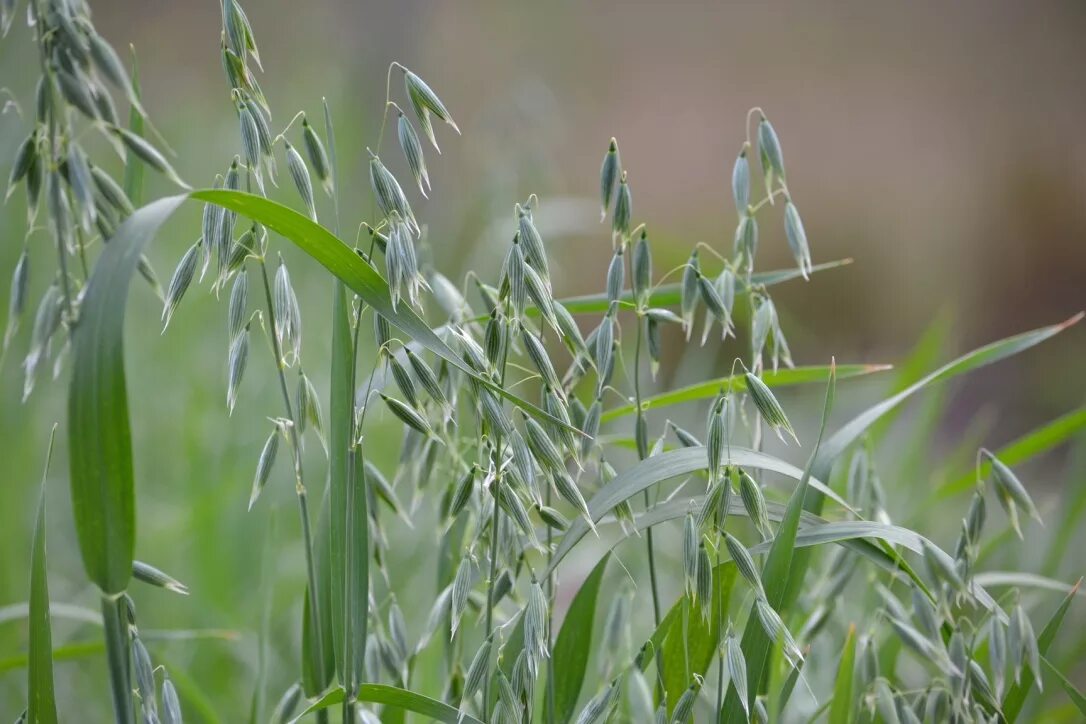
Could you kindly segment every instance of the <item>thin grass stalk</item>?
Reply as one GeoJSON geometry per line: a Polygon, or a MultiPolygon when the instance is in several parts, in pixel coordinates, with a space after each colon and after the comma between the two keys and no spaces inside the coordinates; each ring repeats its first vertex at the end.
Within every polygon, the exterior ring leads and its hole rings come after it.
{"type": "MultiPolygon", "coordinates": [[[[301,519],[306,566],[312,630],[315,634],[315,644],[318,654],[318,660],[323,661],[323,641],[320,634],[320,610],[317,599],[317,583],[313,552],[312,537],[307,497],[307,491],[304,483],[298,425],[282,365],[282,355],[277,336],[273,333],[269,335],[275,360],[275,366],[287,416],[291,422],[290,432],[296,481],[296,491],[301,519]]],[[[270,282],[265,261],[262,257],[259,262],[270,329],[274,330],[276,322],[270,282]]]]}
{"type": "Polygon", "coordinates": [[[102,594],[101,605],[113,703],[117,724],[134,724],[131,675],[129,663],[129,647],[126,612],[123,594],[115,595],[102,594]]]}

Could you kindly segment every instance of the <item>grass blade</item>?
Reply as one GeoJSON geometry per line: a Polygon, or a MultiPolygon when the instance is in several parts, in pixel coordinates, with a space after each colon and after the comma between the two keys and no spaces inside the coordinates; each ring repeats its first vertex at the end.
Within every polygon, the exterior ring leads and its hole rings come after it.
{"type": "MultiPolygon", "coordinates": [[[[819,434],[809,462],[789,501],[764,565],[762,573],[766,599],[783,616],[782,605],[785,597],[787,581],[790,573],[798,528],[812,472],[821,450],[822,440],[834,400],[835,380],[831,364],[831,371],[828,382],[819,434]]],[[[746,661],[750,689],[746,694],[748,698],[748,710],[752,708],[765,674],[772,643],[762,627],[751,622],[745,627],[742,643],[742,648],[746,661]]],[[[719,715],[722,722],[738,722],[744,708],[738,700],[739,694],[732,688],[728,693],[719,715]]]]}
{"type": "Polygon", "coordinates": [[[845,640],[845,649],[841,653],[841,662],[837,669],[837,680],[833,688],[833,702],[830,706],[830,717],[827,724],[849,724],[852,720],[853,699],[852,694],[852,677],[856,670],[856,625],[848,626],[848,636],[845,640]]]}
{"type": "Polygon", "coordinates": [[[1041,657],[1042,663],[1048,670],[1060,683],[1079,712],[1086,718],[1086,697],[1069,681],[1067,677],[1052,664],[1049,659],[1045,657],[1041,657]]]}
{"type": "MultiPolygon", "coordinates": [[[[435,721],[451,724],[462,722],[469,724],[483,724],[478,719],[442,702],[415,692],[392,686],[377,684],[362,684],[359,689],[357,701],[379,704],[413,712],[435,721]]],[[[313,703],[290,723],[295,724],[308,715],[341,704],[345,699],[345,690],[337,687],[313,703]]]]}
{"type": "Polygon", "coordinates": [[[568,722],[575,713],[582,686],[592,644],[596,608],[603,577],[610,558],[609,552],[602,558],[582,584],[570,605],[556,640],[552,654],[554,661],[554,718],[547,716],[546,721],[568,722]]]}
{"type": "MultiPolygon", "coordinates": [[[[643,409],[650,410],[693,401],[714,398],[721,389],[741,392],[746,390],[745,375],[739,374],[710,380],[645,398],[642,402],[643,409]]],[[[831,369],[827,366],[806,366],[808,367],[784,368],[773,371],[767,370],[761,379],[770,388],[786,387],[811,382],[825,382],[831,369]]],[[[838,379],[860,376],[889,369],[890,365],[860,364],[838,366],[837,371],[838,379]]],[[[636,406],[631,404],[612,409],[604,413],[601,420],[605,422],[636,413],[636,406]]]]}
{"type": "Polygon", "coordinates": [[[30,624],[28,680],[28,722],[35,724],[54,724],[58,721],[56,707],[52,663],[52,644],[47,573],[46,530],[46,483],[56,429],[55,424],[51,432],[47,451],[33,536],[31,564],[29,611],[30,624]]]}
{"type": "MultiPolygon", "coordinates": [[[[589,511],[594,522],[598,522],[618,504],[662,481],[706,469],[708,464],[704,447],[693,447],[666,452],[649,458],[624,471],[614,479],[602,487],[588,502],[589,511]]],[[[741,466],[766,470],[797,479],[803,478],[804,474],[792,465],[775,457],[751,450],[733,447],[730,452],[732,462],[741,466]]],[[[572,522],[562,539],[544,576],[549,574],[572,548],[589,532],[589,525],[582,517],[572,522]]]]}

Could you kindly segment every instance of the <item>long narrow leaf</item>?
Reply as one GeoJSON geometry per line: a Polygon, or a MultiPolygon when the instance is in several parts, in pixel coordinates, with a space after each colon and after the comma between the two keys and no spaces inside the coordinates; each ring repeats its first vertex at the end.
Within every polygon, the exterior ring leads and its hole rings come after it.
{"type": "Polygon", "coordinates": [[[853,681],[855,666],[856,642],[856,630],[853,624],[849,629],[838,668],[828,720],[828,724],[848,724],[852,721],[853,703],[853,681]]]}
{"type": "MultiPolygon", "coordinates": [[[[714,379],[680,388],[645,398],[642,402],[643,409],[650,410],[688,402],[713,398],[722,390],[746,391],[745,375],[739,374],[714,379]]],[[[761,379],[770,388],[784,387],[813,382],[825,382],[831,369],[827,366],[807,366],[792,368],[782,368],[778,370],[767,370],[761,379]]],[[[889,369],[890,365],[864,364],[841,365],[837,369],[838,379],[860,376],[889,369]]],[[[601,420],[605,422],[633,414],[636,410],[636,406],[631,404],[612,409],[603,414],[601,420]]]]}
{"type": "Polygon", "coordinates": [[[57,718],[52,662],[52,640],[49,607],[49,597],[47,573],[46,528],[46,482],[56,429],[55,424],[50,435],[33,536],[31,564],[29,611],[30,620],[27,715],[29,724],[56,724],[57,718]]]}
{"type": "MultiPolygon", "coordinates": [[[[439,701],[415,692],[392,686],[376,684],[362,684],[359,689],[357,701],[378,704],[414,712],[432,720],[452,724],[463,722],[470,724],[482,724],[478,719],[455,708],[439,701]]],[[[313,703],[290,723],[294,724],[310,714],[343,703],[345,696],[344,690],[337,687],[313,703]]]]}
{"type": "Polygon", "coordinates": [[[591,649],[598,598],[603,578],[611,554],[607,554],[602,558],[582,584],[569,607],[555,643],[553,652],[554,690],[554,721],[562,723],[568,722],[576,711],[576,705],[579,698],[591,649]]]}

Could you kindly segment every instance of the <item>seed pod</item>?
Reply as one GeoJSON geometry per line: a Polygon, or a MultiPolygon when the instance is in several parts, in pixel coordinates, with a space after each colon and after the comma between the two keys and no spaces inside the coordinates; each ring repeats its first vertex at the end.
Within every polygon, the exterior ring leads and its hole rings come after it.
{"type": "Polygon", "coordinates": [[[937,581],[947,583],[954,591],[961,591],[965,589],[965,584],[951,560],[926,539],[921,539],[921,544],[924,560],[932,577],[937,581]]]}
{"type": "Polygon", "coordinates": [[[463,509],[469,501],[474,488],[474,480],[477,467],[473,465],[459,480],[454,488],[452,499],[449,506],[449,517],[456,517],[463,509]]]}
{"type": "Polygon", "coordinates": [[[103,198],[124,217],[131,214],[134,210],[132,203],[120,185],[108,174],[98,166],[90,165],[90,172],[95,186],[103,198]]]}
{"type": "Polygon", "coordinates": [[[407,657],[409,649],[406,633],[406,625],[401,609],[394,600],[390,606],[388,619],[390,639],[394,649],[396,656],[399,661],[404,661],[407,657]]]}
{"type": "Polygon", "coordinates": [[[544,388],[543,401],[543,410],[559,421],[561,425],[547,422],[545,426],[551,438],[576,459],[576,453],[579,448],[578,442],[571,429],[572,425],[567,406],[557,394],[551,388],[544,388]]]}
{"type": "Polygon", "coordinates": [[[643,229],[633,251],[633,288],[639,305],[647,304],[651,292],[652,260],[651,251],[645,230],[643,229]]]}
{"type": "Polygon", "coordinates": [[[46,354],[47,347],[60,325],[62,314],[62,294],[58,285],[55,281],[47,290],[39,303],[35,316],[31,337],[30,347],[24,362],[25,375],[24,382],[23,401],[27,399],[33,388],[38,365],[46,354]]]}
{"type": "Polygon", "coordinates": [[[530,264],[526,264],[524,268],[527,293],[532,302],[539,310],[545,321],[554,329],[560,333],[562,331],[554,314],[551,293],[546,284],[539,274],[530,264]]]}
{"type": "Polygon", "coordinates": [[[569,527],[570,523],[561,513],[553,508],[546,506],[537,506],[537,512],[541,520],[549,527],[560,533],[569,527]]]}
{"type": "Polygon", "coordinates": [[[421,78],[411,71],[405,69],[405,87],[416,115],[431,141],[437,150],[437,146],[429,119],[429,112],[449,125],[459,134],[459,129],[445,106],[436,94],[421,78]]]}
{"type": "Polygon", "coordinates": [[[279,448],[279,432],[277,427],[269,435],[260,454],[251,492],[248,509],[251,510],[269,478],[279,448]]]}
{"type": "Polygon", "coordinates": [[[473,383],[473,387],[485,420],[493,432],[497,434],[508,434],[512,427],[508,417],[506,416],[502,405],[490,391],[473,383]]]}
{"type": "Polygon", "coordinates": [[[723,529],[730,503],[731,487],[727,478],[721,477],[712,483],[700,509],[696,521],[697,529],[701,531],[705,530],[707,525],[711,523],[713,529],[718,530],[723,529]]]}
{"type": "Polygon", "coordinates": [[[986,503],[983,495],[979,491],[974,494],[966,519],[967,523],[966,528],[969,542],[974,545],[978,545],[986,516],[986,503]]]}
{"type": "Polygon", "coordinates": [[[752,271],[757,250],[759,234],[757,220],[752,216],[743,216],[737,226],[734,238],[734,253],[737,263],[746,269],[748,274],[752,271]]]}
{"type": "Polygon", "coordinates": [[[308,169],[302,157],[294,147],[288,142],[284,141],[286,152],[288,170],[308,212],[309,216],[313,221],[317,220],[312,184],[308,169]]]}
{"type": "Polygon", "coordinates": [[[764,540],[768,539],[772,533],[770,526],[766,502],[760,486],[744,471],[740,471],[740,492],[742,501],[750,519],[757,529],[762,535],[764,540]]]}
{"type": "Polygon", "coordinates": [[[566,307],[555,300],[552,305],[556,321],[566,345],[574,356],[589,357],[589,351],[574,319],[566,307]]]}
{"type": "Polygon", "coordinates": [[[591,699],[580,712],[574,724],[594,724],[600,721],[606,721],[618,697],[618,679],[613,679],[606,688],[591,699]]]}
{"type": "Polygon", "coordinates": [[[1039,691],[1043,690],[1040,665],[1040,655],[1037,640],[1031,623],[1022,606],[1018,603],[1012,613],[1008,630],[1008,647],[1014,666],[1016,683],[1020,681],[1023,663],[1027,663],[1034,676],[1039,691]]]}
{"type": "Polygon", "coordinates": [[[737,569],[753,588],[758,595],[763,596],[763,588],[757,568],[750,554],[740,541],[730,534],[725,532],[725,543],[737,569]]]}
{"type": "Polygon", "coordinates": [[[718,478],[720,468],[724,461],[726,429],[726,409],[727,399],[722,393],[714,402],[711,408],[707,422],[708,440],[706,444],[708,469],[711,481],[718,478]]]}
{"type": "Polygon", "coordinates": [[[509,286],[509,297],[515,318],[519,319],[523,314],[526,304],[527,293],[524,268],[525,264],[523,253],[520,247],[518,234],[514,238],[504,266],[505,278],[509,286]]]}
{"type": "Polygon", "coordinates": [[[518,204],[514,207],[518,217],[519,240],[522,244],[526,260],[529,265],[538,271],[544,281],[549,283],[549,270],[543,241],[533,221],[530,210],[525,209],[518,204]]]}
{"type": "Polygon", "coordinates": [[[511,489],[510,485],[500,486],[498,496],[500,506],[514,522],[524,535],[534,538],[534,530],[527,510],[519,495],[511,489]]]}
{"type": "Polygon", "coordinates": [[[245,328],[247,323],[247,274],[242,271],[236,275],[231,291],[228,307],[228,337],[230,341],[235,340],[245,328]]]}
{"type": "Polygon", "coordinates": [[[650,453],[648,443],[647,422],[642,410],[638,409],[635,424],[635,442],[639,458],[643,460],[649,457],[650,453]]]}
{"type": "Polygon", "coordinates": [[[89,119],[94,121],[97,117],[97,112],[93,100],[93,92],[90,80],[81,74],[77,76],[63,67],[55,67],[54,71],[62,94],[65,100],[85,115],[89,119]]]}
{"type": "Polygon", "coordinates": [[[695,311],[699,294],[698,278],[700,277],[700,272],[698,256],[698,251],[696,247],[692,252],[687,264],[684,269],[681,290],[681,306],[683,330],[686,334],[686,339],[689,340],[695,311]]]}
{"type": "Polygon", "coordinates": [[[228,412],[232,414],[237,398],[241,381],[246,367],[248,352],[248,331],[246,327],[238,336],[233,337],[229,348],[228,363],[228,375],[227,402],[228,412]]]}
{"type": "Polygon", "coordinates": [[[918,622],[923,633],[934,640],[940,636],[940,624],[935,609],[925,595],[917,589],[913,589],[912,594],[913,602],[914,618],[918,622]]]}
{"type": "Polygon", "coordinates": [[[624,240],[628,239],[632,210],[632,198],[627,178],[627,174],[624,169],[621,174],[612,221],[612,233],[624,240]]]}
{"type": "Polygon", "coordinates": [[[274,280],[273,298],[274,332],[278,341],[284,364],[291,367],[298,359],[301,348],[301,319],[298,301],[286,266],[281,259],[274,280]]]}
{"type": "Polygon", "coordinates": [[[601,198],[601,222],[605,219],[611,203],[611,199],[614,192],[615,183],[619,176],[621,166],[616,138],[612,138],[601,168],[600,180],[601,198]]]}
{"type": "Polygon", "coordinates": [[[698,547],[696,573],[696,599],[700,607],[705,620],[709,619],[712,607],[712,565],[707,552],[704,541],[700,541],[698,547]]]}
{"type": "MultiPolygon", "coordinates": [[[[508,434],[508,442],[513,454],[513,467],[511,471],[520,478],[520,482],[527,486],[531,491],[535,492],[535,468],[531,452],[521,433],[514,429],[508,434]]],[[[533,496],[539,503],[539,496],[536,492],[533,496]]]]}
{"type": "Polygon", "coordinates": [[[124,65],[110,44],[95,32],[91,31],[86,34],[89,39],[89,53],[98,71],[119,89],[131,95],[131,85],[124,65]]]}
{"type": "Polygon", "coordinates": [[[581,429],[586,435],[581,442],[581,453],[582,457],[587,457],[598,435],[602,416],[602,400],[597,397],[589,407],[586,413],[583,425],[581,429]]]}
{"type": "Polygon", "coordinates": [[[689,686],[676,703],[673,712],[671,720],[671,724],[685,724],[690,718],[700,689],[696,683],[689,686]]]}
{"type": "Polygon", "coordinates": [[[141,639],[137,636],[133,636],[131,644],[133,665],[138,695],[143,711],[153,713],[157,711],[156,696],[153,668],[149,654],[141,639]]]}
{"type": "Polygon", "coordinates": [[[748,697],[748,683],[745,659],[741,648],[730,628],[725,640],[727,668],[732,686],[734,687],[743,708],[749,718],[748,697]]]}
{"type": "Polygon", "coordinates": [[[733,167],[732,182],[733,199],[738,213],[741,217],[747,215],[750,199],[751,185],[749,160],[747,156],[749,145],[744,143],[733,167]]]}
{"type": "Polygon", "coordinates": [[[32,166],[37,163],[37,131],[33,130],[20,145],[16,152],[9,177],[7,192],[5,198],[10,197],[15,185],[27,176],[32,166]]]}
{"type": "Polygon", "coordinates": [[[399,400],[388,396],[381,392],[378,393],[383,400],[396,417],[413,429],[427,436],[431,435],[432,431],[429,424],[424,417],[411,407],[399,400]]]}
{"type": "Polygon", "coordinates": [[[684,518],[682,555],[684,579],[684,589],[687,596],[696,602],[697,554],[700,536],[693,515],[689,513],[684,518]]]}
{"type": "MultiPolygon", "coordinates": [[[[484,641],[475,654],[470,665],[465,679],[462,697],[462,701],[466,703],[478,690],[482,683],[488,668],[492,644],[492,633],[484,641]]],[[[462,702],[461,709],[465,707],[462,702]]]]}
{"type": "Polygon", "coordinates": [[[183,595],[188,595],[189,592],[187,586],[170,576],[164,572],[149,564],[137,560],[133,562],[133,577],[147,584],[168,590],[183,595]]]}
{"type": "Polygon", "coordinates": [[[484,348],[487,359],[494,368],[498,367],[505,355],[508,342],[508,327],[503,316],[496,310],[491,315],[484,332],[484,348]]]}
{"type": "Polygon", "coordinates": [[[748,392],[760,415],[767,425],[776,432],[780,440],[784,440],[781,430],[786,431],[798,444],[798,439],[778,401],[768,387],[759,377],[748,372],[744,375],[748,392]]]}
{"type": "Polygon", "coordinates": [[[161,318],[163,322],[163,330],[167,327],[177,306],[191,283],[197,267],[200,243],[198,241],[185,252],[173,274],[167,289],[167,293],[161,318]]]}
{"type": "Polygon", "coordinates": [[[528,599],[525,609],[524,620],[524,640],[525,650],[529,656],[529,669],[535,669],[533,661],[549,657],[546,628],[548,606],[546,597],[539,583],[533,581],[529,588],[528,599]]]}
{"type": "Polygon", "coordinates": [[[702,444],[697,438],[687,431],[671,421],[667,421],[680,443],[684,447],[700,447],[702,444]]]}
{"type": "MultiPolygon", "coordinates": [[[[612,314],[608,312],[603,318],[598,328],[595,343],[595,360],[600,379],[597,391],[597,396],[601,395],[612,359],[614,340],[614,322],[612,314]]],[[[612,309],[616,308],[612,304],[612,309]]]]}
{"type": "Polygon", "coordinates": [[[595,525],[584,498],[573,480],[566,471],[560,471],[553,471],[552,478],[555,489],[559,496],[571,504],[586,521],[594,532],[595,525]]]}
{"type": "Polygon", "coordinates": [[[14,270],[10,290],[7,328],[5,332],[3,347],[7,347],[18,328],[19,322],[24,310],[28,293],[29,275],[29,262],[28,247],[24,246],[14,270]]]}
{"type": "Polygon", "coordinates": [[[123,127],[114,127],[113,129],[120,137],[127,149],[144,162],[164,175],[175,184],[185,189],[190,188],[178,175],[162,154],[143,138],[123,127]]]}
{"type": "Polygon", "coordinates": [[[417,408],[418,402],[414,381],[406,369],[400,363],[395,355],[389,355],[389,362],[393,377],[397,385],[411,406],[417,408]]]}
{"type": "Polygon", "coordinates": [[[785,626],[779,615],[763,596],[756,599],[755,605],[757,616],[765,632],[772,640],[782,642],[785,654],[794,666],[803,660],[803,655],[791,634],[785,626]]]}
{"type": "MultiPolygon", "coordinates": [[[[299,434],[303,433],[309,425],[315,431],[323,446],[327,450],[325,443],[323,414],[320,404],[320,399],[316,389],[312,382],[300,369],[296,392],[296,401],[299,429],[299,434]]],[[[388,500],[391,507],[395,509],[398,505],[392,495],[382,495],[382,498],[388,500]]],[[[387,491],[391,494],[391,488],[387,491]]]]}
{"type": "Polygon", "coordinates": [[[405,346],[404,350],[410,365],[415,375],[419,380],[423,388],[432,399],[444,408],[449,408],[450,405],[432,369],[409,348],[405,346]]]}
{"type": "Polygon", "coordinates": [[[465,556],[460,562],[453,582],[450,605],[451,633],[455,635],[463,613],[466,608],[471,587],[471,578],[472,574],[470,560],[465,556]]]}
{"type": "Polygon", "coordinates": [[[544,468],[553,472],[565,473],[565,463],[562,455],[539,423],[531,418],[525,418],[524,422],[527,435],[527,443],[533,455],[544,468]]]}
{"type": "Polygon", "coordinates": [[[409,120],[400,112],[398,116],[398,138],[401,149],[407,161],[410,170],[423,196],[427,197],[427,190],[431,188],[421,143],[415,131],[409,120]]]}
{"type": "Polygon", "coordinates": [[[789,200],[785,207],[785,228],[788,241],[791,250],[804,279],[808,279],[812,268],[811,256],[805,231],[800,217],[794,204],[789,200]]]}
{"type": "Polygon", "coordinates": [[[303,140],[310,163],[317,177],[321,182],[326,194],[332,195],[334,180],[331,173],[331,166],[324,146],[320,138],[303,115],[302,124],[303,140]]]}
{"type": "Polygon", "coordinates": [[[988,654],[990,667],[994,675],[996,695],[1002,698],[1007,660],[1007,642],[1005,632],[997,617],[993,615],[990,617],[988,629],[988,654]]]}
{"type": "MultiPolygon", "coordinates": [[[[697,279],[699,295],[711,314],[721,325],[722,331],[721,338],[724,339],[731,325],[730,314],[726,308],[713,282],[699,272],[697,279]]],[[[705,343],[711,322],[706,325],[705,333],[702,339],[702,344],[705,343]]]]}
{"type": "Polygon", "coordinates": [[[529,358],[542,377],[544,385],[554,389],[561,389],[561,383],[541,341],[526,328],[522,328],[522,342],[529,358]]]}
{"type": "Polygon", "coordinates": [[[991,476],[999,501],[1007,513],[1015,530],[1020,538],[1022,537],[1017,515],[1017,506],[1021,506],[1036,521],[1041,522],[1040,516],[1032,500],[1024,486],[1010,468],[992,454],[984,451],[991,463],[991,476]]]}
{"type": "Polygon", "coordinates": [[[413,234],[418,235],[419,229],[409,203],[399,183],[383,164],[378,157],[374,156],[370,161],[370,178],[375,197],[382,212],[386,216],[390,216],[394,210],[407,224],[413,234]]]}
{"type": "Polygon", "coordinates": [[[758,132],[758,142],[763,174],[765,178],[766,191],[772,201],[772,183],[776,178],[783,184],[785,180],[785,172],[780,143],[777,134],[768,119],[763,115],[760,122],[758,132]]]}
{"type": "Polygon", "coordinates": [[[608,268],[606,287],[608,301],[612,303],[616,302],[620,297],[624,288],[625,276],[624,245],[618,245],[608,268]]]}
{"type": "Polygon", "coordinates": [[[171,680],[167,677],[163,681],[161,694],[162,698],[163,708],[162,724],[183,724],[182,714],[179,699],[175,688],[171,680]]]}

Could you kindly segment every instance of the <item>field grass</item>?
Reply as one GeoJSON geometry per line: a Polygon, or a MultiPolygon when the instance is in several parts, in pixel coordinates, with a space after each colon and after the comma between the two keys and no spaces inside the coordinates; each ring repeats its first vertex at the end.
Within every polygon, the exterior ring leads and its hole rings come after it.
{"type": "Polygon", "coordinates": [[[777,285],[813,283],[850,259],[817,263],[801,219],[802,188],[789,188],[782,142],[763,109],[750,109],[735,159],[725,226],[735,225],[734,245],[695,244],[675,269],[654,268],[652,223],[637,216],[636,178],[652,170],[626,164],[616,138],[601,146],[599,243],[613,251],[597,294],[565,298],[545,239],[547,199],[512,199],[501,263],[454,281],[432,266],[425,198],[456,191],[429,183],[438,144],[457,144],[461,130],[443,99],[413,69],[390,63],[378,130],[366,152],[369,186],[341,188],[332,107],[272,115],[253,28],[236,0],[223,1],[222,63],[238,123],[237,150],[206,189],[188,185],[142,104],[137,73],[97,34],[85,6],[68,0],[31,0],[32,35],[42,61],[38,97],[21,103],[28,133],[13,158],[9,189],[25,203],[24,251],[12,271],[5,363],[23,362],[20,435],[2,443],[8,456],[46,458],[43,478],[9,481],[25,530],[6,533],[0,629],[0,714],[27,721],[444,721],[448,722],[1075,721],[1084,716],[1078,546],[1086,493],[1076,489],[1060,504],[1038,495],[1041,476],[1080,482],[1086,469],[1082,406],[1005,444],[971,428],[944,439],[948,383],[1079,329],[1080,314],[961,353],[937,323],[905,361],[827,359],[796,366],[774,298],[777,285]],[[717,349],[728,362],[694,384],[672,384],[658,369],[697,346],[717,349]],[[161,285],[152,268],[153,241],[167,227],[196,238],[161,285]],[[759,228],[781,228],[795,267],[759,268],[759,228]],[[144,174],[170,182],[174,191],[148,201],[144,174]],[[1074,446],[1064,467],[1042,458],[1053,449],[1074,446]],[[49,286],[31,294],[30,266],[49,286]]]}

